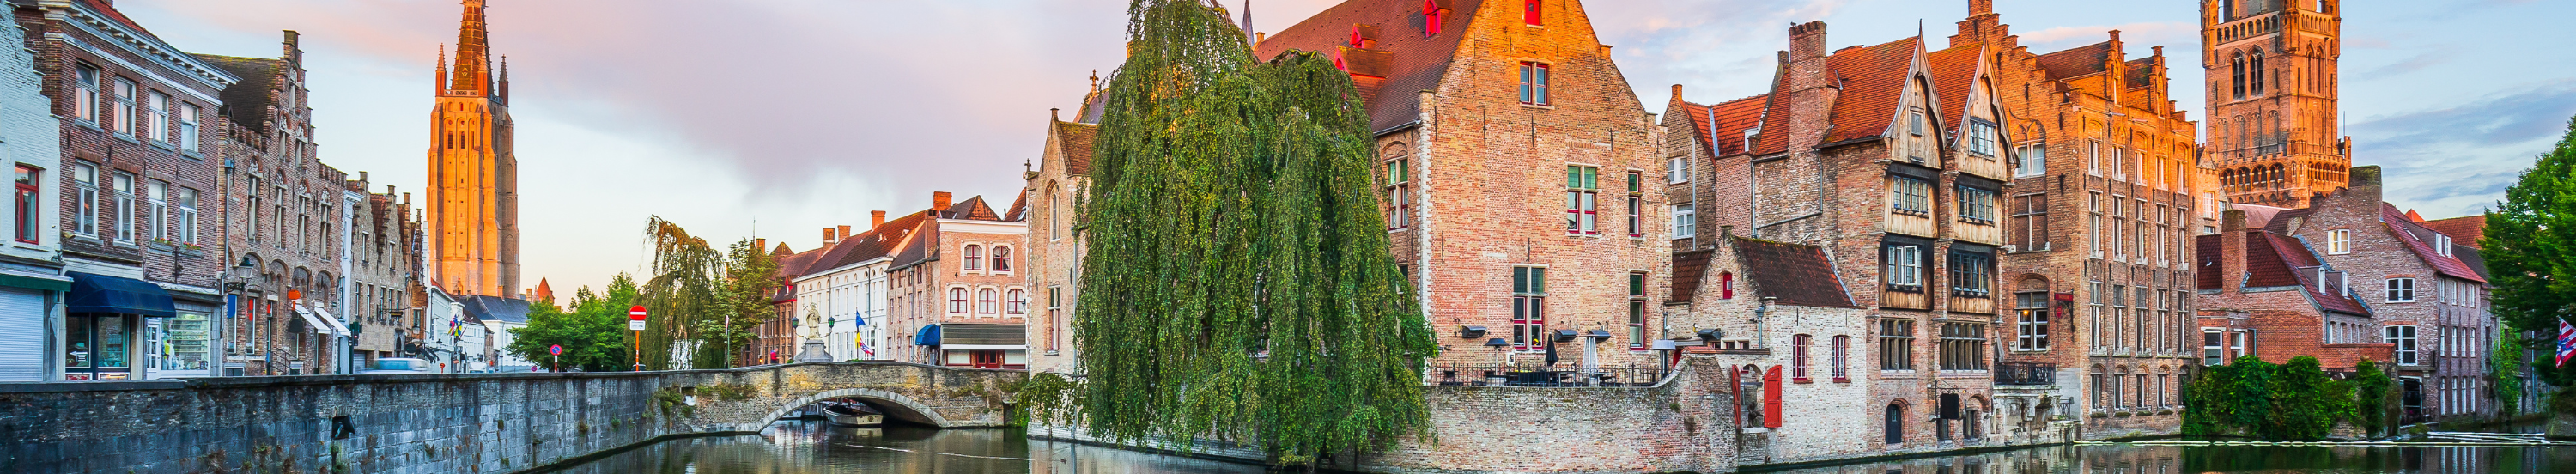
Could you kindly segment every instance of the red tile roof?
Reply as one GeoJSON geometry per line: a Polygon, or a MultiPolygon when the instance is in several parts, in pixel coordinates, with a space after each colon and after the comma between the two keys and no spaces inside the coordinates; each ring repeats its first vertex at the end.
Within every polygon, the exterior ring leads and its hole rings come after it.
{"type": "MultiPolygon", "coordinates": [[[[1415,91],[1436,89],[1471,21],[1482,5],[1483,0],[1450,0],[1450,13],[1444,16],[1439,35],[1425,35],[1422,0],[1347,0],[1264,39],[1255,49],[1255,57],[1266,62],[1294,49],[1328,54],[1349,43],[1350,36],[1357,25],[1380,25],[1373,49],[1389,56],[1380,72],[1387,81],[1371,90],[1415,91]]],[[[1417,94],[1399,93],[1380,97],[1370,92],[1362,97],[1370,112],[1372,132],[1383,132],[1418,120],[1421,102],[1417,94]]]]}
{"type": "Polygon", "coordinates": [[[2481,214],[2455,218],[2425,221],[2419,222],[2422,226],[2432,230],[2452,237],[2455,243],[2475,248],[2482,248],[2481,240],[2486,222],[2485,216],[2481,214]]]}
{"type": "Polygon", "coordinates": [[[1732,100],[1712,106],[1706,106],[1685,101],[1681,103],[1681,113],[1687,114],[1693,125],[1693,136],[1699,137],[1701,147],[1713,149],[1711,156],[1726,156],[1746,153],[1746,137],[1743,132],[1758,124],[1769,96],[1758,95],[1732,100]],[[1714,119],[1716,135],[1711,135],[1711,123],[1714,119]],[[1716,113],[1711,114],[1712,107],[1716,113]]]}
{"type": "Polygon", "coordinates": [[[2449,254],[2457,249],[2436,249],[2437,242],[2434,238],[2435,232],[2407,218],[2404,212],[2394,206],[2383,202],[2381,208],[2382,214],[2381,218],[2416,255],[2442,274],[2483,283],[2487,280],[2468,264],[2449,254]]]}
{"type": "Polygon", "coordinates": [[[2049,79],[2059,80],[2104,72],[2112,50],[2110,42],[2106,41],[2101,43],[2097,43],[2039,55],[2036,59],[2040,68],[2049,73],[2049,79]]]}
{"type": "Polygon", "coordinates": [[[1898,107],[1903,100],[1920,42],[1918,36],[1867,47],[1846,48],[1826,58],[1832,73],[1842,88],[1831,109],[1829,130],[1820,145],[1880,136],[1896,122],[1898,107]]]}
{"type": "Polygon", "coordinates": [[[147,36],[151,36],[156,41],[160,40],[157,37],[133,20],[114,8],[109,1],[99,0],[80,0],[81,4],[100,13],[101,15],[147,36]]]}
{"type": "Polygon", "coordinates": [[[1777,303],[1813,307],[1857,307],[1851,300],[1832,263],[1818,246],[1737,237],[1731,242],[1739,265],[1757,296],[1775,298],[1777,303]]]}
{"type": "Polygon", "coordinates": [[[1692,300],[1701,282],[1710,258],[1714,253],[1714,249],[1678,252],[1673,254],[1672,261],[1673,280],[1671,286],[1671,294],[1669,300],[1675,302],[1688,302],[1692,300]]]}
{"type": "Polygon", "coordinates": [[[1978,73],[1983,65],[1984,51],[1982,43],[1968,43],[1929,53],[1926,57],[1926,67],[1935,89],[1934,96],[1941,128],[1955,136],[1962,136],[1963,127],[1966,122],[1964,112],[1978,73]]]}
{"type": "Polygon", "coordinates": [[[1095,140],[1099,126],[1095,124],[1057,121],[1054,125],[1055,129],[1051,138],[1059,143],[1061,164],[1067,176],[1087,176],[1093,156],[1095,140]]]}
{"type": "Polygon", "coordinates": [[[1006,221],[1011,221],[1018,222],[1025,221],[1026,213],[1028,206],[1028,192],[1024,188],[1015,198],[1013,203],[1003,215],[1002,219],[1006,221]]]}
{"type": "Polygon", "coordinates": [[[2224,263],[2223,236],[2216,234],[2196,236],[2196,253],[2198,265],[2194,272],[2198,289],[2222,289],[2224,285],[2221,275],[2225,274],[2224,263]]]}
{"type": "Polygon", "coordinates": [[[2347,294],[2331,294],[2320,291],[2315,270],[2323,264],[2302,242],[2284,235],[2257,231],[2247,237],[2247,263],[2253,273],[2245,283],[2245,287],[2273,287],[2298,286],[2320,310],[2366,316],[2371,314],[2367,308],[2347,294]]]}
{"type": "MultiPolygon", "coordinates": [[[[2274,221],[2276,216],[2287,209],[2280,207],[2235,203],[2226,204],[2231,209],[2246,211],[2247,216],[2246,227],[2251,228],[2264,228],[2268,230],[2270,222],[2274,221]]],[[[2304,215],[2304,210],[2298,215],[2304,215]]]]}

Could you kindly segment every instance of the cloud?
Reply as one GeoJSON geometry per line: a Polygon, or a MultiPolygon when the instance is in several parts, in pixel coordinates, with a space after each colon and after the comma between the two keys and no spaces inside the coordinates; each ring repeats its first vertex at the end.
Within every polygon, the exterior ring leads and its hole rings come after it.
{"type": "Polygon", "coordinates": [[[2360,76],[2366,80],[2379,79],[2395,75],[2413,72],[2446,62],[2457,55],[2457,51],[2446,47],[2423,52],[2403,60],[2373,70],[2360,76]]]}
{"type": "Polygon", "coordinates": [[[2576,78],[2564,78],[2525,87],[2519,92],[2494,95],[2461,105],[2413,111],[2371,118],[2350,127],[2356,133],[2408,148],[2456,146],[2482,146],[2515,144],[2557,136],[2571,114],[2576,114],[2576,78]]]}
{"type": "Polygon", "coordinates": [[[2469,214],[2491,206],[2549,142],[2561,135],[2571,115],[2576,115],[2576,77],[2513,88],[2520,92],[2491,95],[2460,105],[2423,109],[2375,117],[2352,125],[2347,131],[2356,136],[2355,162],[2362,164],[2379,164],[2388,170],[2388,200],[2408,207],[2421,207],[2434,213],[2469,214]]]}

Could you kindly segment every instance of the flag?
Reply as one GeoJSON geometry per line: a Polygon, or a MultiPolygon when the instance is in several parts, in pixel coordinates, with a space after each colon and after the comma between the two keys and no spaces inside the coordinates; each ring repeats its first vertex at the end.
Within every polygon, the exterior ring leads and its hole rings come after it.
{"type": "Polygon", "coordinates": [[[856,312],[853,314],[854,326],[864,326],[867,324],[864,316],[864,312],[856,312]]]}
{"type": "Polygon", "coordinates": [[[2576,325],[2570,325],[2566,320],[2560,320],[2560,333],[2557,341],[2556,360],[2556,365],[2564,366],[2571,357],[2576,357],[2576,325]]]}

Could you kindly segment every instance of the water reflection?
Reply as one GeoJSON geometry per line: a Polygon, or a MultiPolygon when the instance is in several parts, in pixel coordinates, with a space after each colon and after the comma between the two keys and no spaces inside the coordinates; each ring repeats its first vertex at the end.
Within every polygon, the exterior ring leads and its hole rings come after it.
{"type": "Polygon", "coordinates": [[[837,427],[818,422],[787,421],[776,424],[770,434],[679,439],[653,444],[554,472],[570,474],[636,474],[755,473],[784,474],[861,472],[940,473],[1045,473],[1049,474],[1144,473],[1225,474],[1265,472],[1257,466],[1175,457],[1044,440],[1029,440],[1018,430],[941,430],[897,425],[880,428],[837,427]]]}
{"type": "Polygon", "coordinates": [[[2396,447],[2069,445],[1959,456],[1925,458],[1779,471],[1785,474],[2283,474],[2468,474],[2505,473],[2540,474],[2576,471],[2576,449],[2525,447],[2396,447]]]}

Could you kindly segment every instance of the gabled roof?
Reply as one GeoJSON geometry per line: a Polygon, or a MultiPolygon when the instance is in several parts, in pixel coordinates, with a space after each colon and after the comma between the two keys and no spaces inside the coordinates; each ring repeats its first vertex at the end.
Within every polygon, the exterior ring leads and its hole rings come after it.
{"type": "Polygon", "coordinates": [[[2152,80],[2158,73],[2154,57],[2142,57],[2142,58],[2125,62],[2124,88],[2133,89],[2144,88],[2152,85],[2152,80]]]}
{"type": "Polygon", "coordinates": [[[1482,5],[1484,0],[1443,0],[1450,12],[1442,17],[1441,34],[1425,35],[1423,0],[1348,0],[1329,8],[1263,40],[1255,49],[1255,57],[1266,62],[1292,49],[1331,55],[1348,45],[1356,25],[1378,25],[1372,51],[1382,51],[1386,57],[1382,66],[1369,66],[1386,81],[1372,89],[1398,91],[1394,94],[1364,94],[1363,100],[1371,115],[1371,131],[1381,133],[1416,121],[1420,114],[1420,97],[1409,92],[1436,89],[1462,39],[1468,36],[1467,27],[1482,5]]]}
{"type": "Polygon", "coordinates": [[[1015,198],[1013,202],[1006,212],[1002,215],[1002,220],[1018,222],[1024,222],[1028,205],[1028,192],[1024,188],[1015,198]]]}
{"type": "Polygon", "coordinates": [[[798,277],[810,276],[834,269],[888,256],[899,249],[910,233],[916,231],[922,221],[928,220],[926,210],[890,220],[884,224],[838,241],[816,257],[799,273],[798,277]]]}
{"type": "Polygon", "coordinates": [[[1913,37],[1866,47],[1846,48],[1831,55],[1827,60],[1832,73],[1843,89],[1835,100],[1828,118],[1830,127],[1820,145],[1880,136],[1895,123],[1899,106],[1903,101],[1920,43],[1921,38],[1913,37]]]}
{"type": "Polygon", "coordinates": [[[1746,153],[1747,138],[1743,132],[1759,124],[1768,96],[1752,96],[1720,103],[1713,106],[1706,106],[1685,101],[1680,103],[1682,113],[1687,114],[1693,125],[1693,136],[1698,137],[1700,145],[1711,150],[1710,156],[1726,156],[1746,153]],[[1713,119],[1716,136],[1711,135],[1713,119]]]}
{"type": "Polygon", "coordinates": [[[1093,156],[1095,138],[1099,129],[1097,124],[1058,121],[1054,123],[1050,139],[1055,141],[1060,154],[1056,157],[1062,163],[1048,166],[1061,166],[1066,176],[1087,176],[1093,156]]]}
{"type": "MultiPolygon", "coordinates": [[[[2251,228],[2259,228],[2270,229],[2269,224],[2274,221],[2279,214],[2288,209],[2281,207],[2268,206],[2238,203],[2227,203],[2227,208],[2245,211],[2247,218],[2246,227],[2251,228]]],[[[2307,212],[2303,209],[2297,215],[2303,216],[2307,212]]]]}
{"type": "Polygon", "coordinates": [[[2454,242],[2474,248],[2482,248],[2479,242],[2483,237],[2484,229],[2486,222],[2485,215],[2480,214],[2455,218],[2423,221],[2419,223],[2424,227],[2452,237],[2454,242]]]}
{"type": "Polygon", "coordinates": [[[2394,206],[2383,202],[2381,206],[2381,220],[2391,228],[2408,248],[2440,273],[2454,277],[2483,283],[2487,280],[2478,271],[2459,259],[2447,254],[2451,249],[2436,249],[2438,242],[2434,237],[2437,233],[2406,218],[2405,213],[2394,206]]]}
{"type": "Polygon", "coordinates": [[[218,111],[233,123],[263,134],[269,131],[271,124],[270,110],[279,69],[285,67],[285,61],[277,59],[251,58],[203,54],[192,55],[241,79],[219,92],[223,104],[218,111]]]}
{"type": "Polygon", "coordinates": [[[1734,247],[1738,268],[1742,269],[1758,297],[1776,298],[1775,303],[1801,306],[1850,308],[1855,307],[1832,262],[1818,246],[1737,237],[1728,243],[1734,247]]]}
{"type": "MultiPolygon", "coordinates": [[[[2293,230],[2289,228],[2291,221],[2300,220],[2314,213],[2313,207],[2292,209],[2277,208],[2265,222],[2260,227],[2263,231],[2284,234],[2291,234],[2293,230]]],[[[2248,228],[2257,227],[2250,222],[2248,228]]],[[[2249,222],[2251,219],[2251,212],[2249,212],[2249,222]]]]}
{"type": "Polygon", "coordinates": [[[1001,215],[985,202],[982,196],[976,196],[963,201],[954,203],[948,208],[941,211],[939,218],[955,219],[998,221],[1004,220],[1001,215]]]}
{"type": "Polygon", "coordinates": [[[1676,302],[1688,302],[1692,300],[1701,282],[1711,256],[1715,253],[1715,248],[1691,251],[1677,252],[1672,255],[1672,279],[1669,301],[1676,302]]]}
{"type": "Polygon", "coordinates": [[[2110,41],[2075,47],[2065,50],[2038,55],[2036,59],[2040,68],[2049,73],[2049,79],[2060,80],[2104,72],[2112,50],[2110,41]]]}
{"type": "Polygon", "coordinates": [[[2320,290],[2316,269],[2323,264],[2301,241],[2279,234],[2258,231],[2250,234],[2247,239],[2246,258],[2251,273],[2244,287],[2277,287],[2298,286],[2320,310],[2365,316],[2372,314],[2368,309],[2345,293],[2328,294],[2320,290]]]}
{"type": "Polygon", "coordinates": [[[1934,88],[1941,128],[1956,137],[1965,136],[1962,132],[1966,119],[1966,108],[1980,72],[1984,69],[1984,51],[1982,43],[1971,42],[1926,54],[1926,69],[1934,88]]]}

